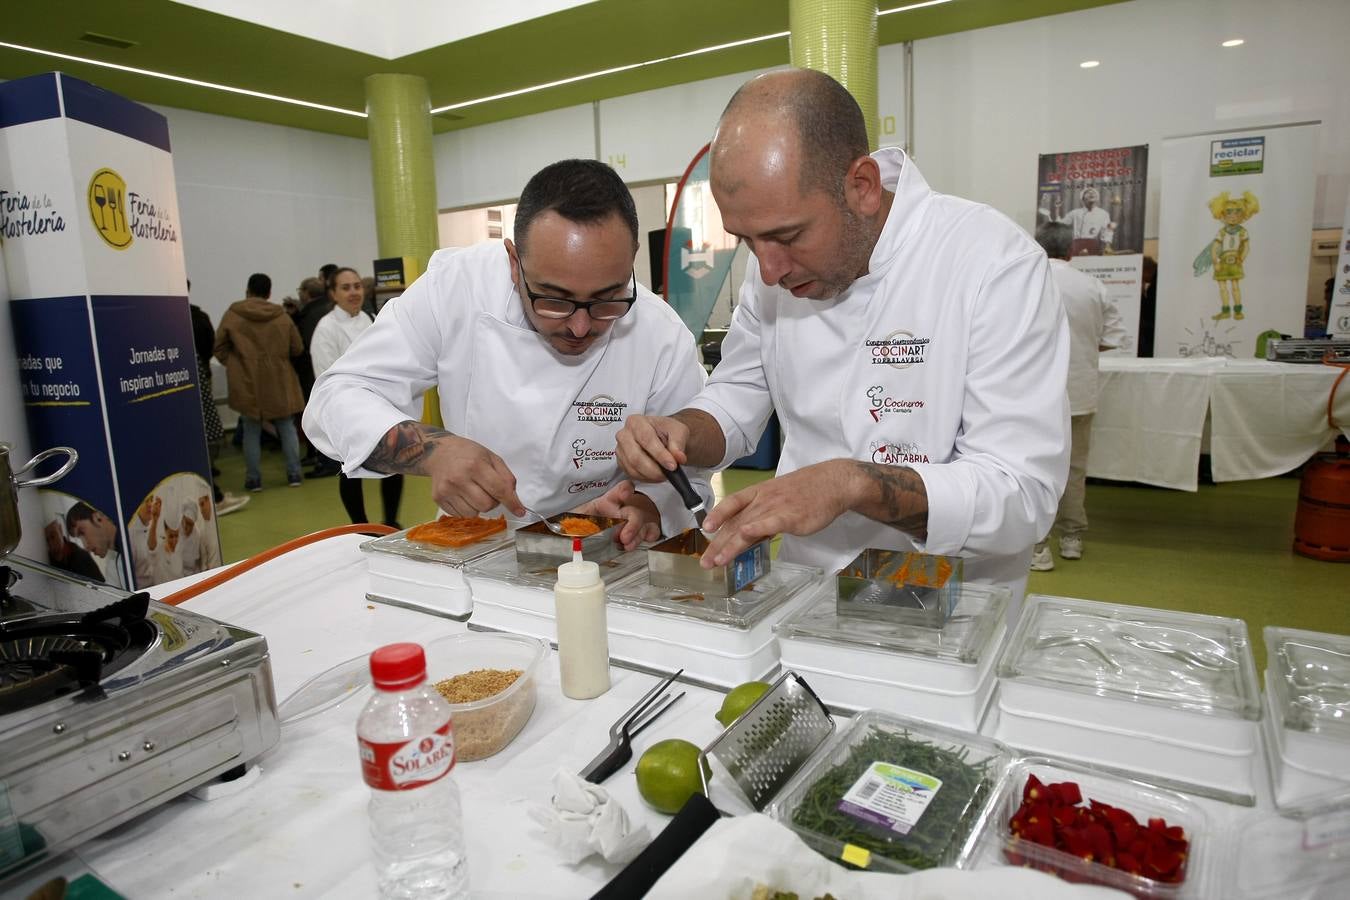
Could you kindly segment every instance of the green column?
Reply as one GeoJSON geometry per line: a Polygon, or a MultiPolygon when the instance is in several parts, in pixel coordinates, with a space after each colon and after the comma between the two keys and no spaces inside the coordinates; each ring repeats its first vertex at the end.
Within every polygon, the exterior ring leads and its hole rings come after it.
{"type": "Polygon", "coordinates": [[[408,279],[424,271],[430,256],[438,247],[438,224],[429,93],[426,80],[421,77],[397,74],[377,74],[365,78],[366,106],[374,195],[379,257],[410,257],[418,269],[408,279]]]}
{"type": "Polygon", "coordinates": [[[856,99],[864,114],[870,146],[875,150],[878,145],[877,55],[877,0],[789,0],[790,52],[792,66],[823,71],[839,81],[856,99]]]}

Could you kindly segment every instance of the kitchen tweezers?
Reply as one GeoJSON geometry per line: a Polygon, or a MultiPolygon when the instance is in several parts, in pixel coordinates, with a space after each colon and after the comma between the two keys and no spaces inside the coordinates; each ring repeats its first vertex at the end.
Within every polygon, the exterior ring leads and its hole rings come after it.
{"type": "Polygon", "coordinates": [[[610,742],[580,773],[581,777],[591,783],[599,784],[616,772],[632,758],[631,740],[662,714],[674,703],[684,696],[684,691],[673,697],[665,693],[667,687],[682,673],[683,668],[668,677],[650,690],[642,697],[609,728],[610,742]]]}

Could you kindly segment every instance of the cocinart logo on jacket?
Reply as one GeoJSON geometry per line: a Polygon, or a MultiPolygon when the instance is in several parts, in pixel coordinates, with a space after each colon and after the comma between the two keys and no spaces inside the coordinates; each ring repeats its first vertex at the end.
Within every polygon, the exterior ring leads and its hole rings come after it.
{"type": "Polygon", "coordinates": [[[109,168],[101,168],[94,173],[89,184],[87,195],[89,212],[96,231],[106,244],[118,250],[125,250],[137,239],[175,243],[179,238],[168,207],[156,203],[154,198],[128,188],[127,183],[117,172],[109,168]]]}
{"type": "Polygon", "coordinates": [[[931,339],[926,337],[917,337],[911,332],[904,330],[897,330],[879,339],[868,338],[864,344],[864,350],[872,365],[885,365],[901,369],[924,363],[931,339]]]}
{"type": "Polygon", "coordinates": [[[901,399],[889,396],[882,385],[872,385],[866,391],[869,402],[867,412],[875,422],[879,422],[884,418],[898,414],[907,415],[924,408],[924,400],[901,399]]]}
{"type": "Polygon", "coordinates": [[[624,417],[627,404],[607,395],[598,395],[592,399],[574,401],[572,405],[578,421],[605,426],[622,422],[624,417]]]}
{"type": "Polygon", "coordinates": [[[613,461],[616,457],[616,450],[612,448],[607,450],[593,448],[588,446],[586,438],[578,438],[572,442],[572,455],[571,460],[577,470],[589,463],[600,463],[613,461]]]}

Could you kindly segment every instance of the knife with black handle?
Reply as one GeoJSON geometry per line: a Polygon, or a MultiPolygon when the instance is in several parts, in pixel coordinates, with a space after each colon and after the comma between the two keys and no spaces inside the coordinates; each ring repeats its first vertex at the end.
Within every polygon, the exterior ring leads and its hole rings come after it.
{"type": "Polygon", "coordinates": [[[666,477],[680,495],[685,506],[692,514],[699,529],[703,531],[703,524],[706,517],[706,511],[704,501],[694,489],[683,469],[678,465],[672,470],[663,470],[666,477]]]}

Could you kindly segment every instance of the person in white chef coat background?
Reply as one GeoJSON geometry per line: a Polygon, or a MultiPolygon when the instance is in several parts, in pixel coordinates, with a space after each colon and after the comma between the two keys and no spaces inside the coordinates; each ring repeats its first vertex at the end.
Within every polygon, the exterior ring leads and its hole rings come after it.
{"type": "Polygon", "coordinates": [[[1044,253],[1020,227],[987,206],[933,192],[903,151],[887,148],[870,155],[861,109],[843,87],[826,75],[805,69],[761,75],[738,90],[720,120],[711,149],[711,184],[726,230],[745,240],[752,253],[719,366],[700,395],[671,417],[631,416],[618,436],[620,462],[639,481],[653,481],[677,463],[720,468],[750,451],[773,410],[786,433],[776,477],[730,495],[708,515],[704,527],[717,534],[702,558],[706,566],[724,564],[755,541],[782,532],[781,559],[836,570],[867,546],[965,556],[967,579],[1007,584],[1015,594],[1008,618],[1017,617],[1033,545],[1050,527],[1065,480],[1068,454],[1067,331],[1044,253]]]}
{"type": "MultiPolygon", "coordinates": [[[[635,489],[616,464],[615,435],[627,414],[665,414],[679,409],[698,393],[706,378],[691,334],[668,305],[634,280],[639,224],[630,192],[612,168],[593,160],[564,160],[546,167],[529,180],[517,205],[513,241],[489,241],[461,250],[440,250],[405,293],[385,306],[375,323],[318,379],[304,414],[304,430],[320,451],[342,462],[344,473],[357,478],[399,473],[431,476],[434,501],[446,512],[467,517],[502,507],[519,521],[527,517],[526,506],[545,516],[573,509],[626,518],[619,540],[627,547],[690,527],[692,519],[668,484],[635,489]],[[424,391],[437,386],[444,429],[417,422],[424,391]]],[[[710,497],[705,474],[691,472],[697,490],[710,497]]]]}
{"type": "MultiPolygon", "coordinates": [[[[364,310],[364,284],[358,272],[350,267],[337,268],[329,282],[328,295],[335,305],[316,325],[311,338],[310,353],[313,371],[316,378],[332,366],[358,337],[373,324],[373,317],[364,310]]],[[[367,522],[362,481],[338,472],[339,495],[351,521],[356,524],[367,522]]],[[[399,529],[398,514],[403,488],[403,475],[393,474],[381,481],[380,488],[384,524],[399,529]]]]}
{"type": "MultiPolygon", "coordinates": [[[[1081,559],[1083,554],[1083,536],[1088,527],[1085,505],[1086,468],[1091,436],[1091,425],[1098,403],[1099,353],[1122,345],[1128,337],[1116,307],[1097,278],[1073,268],[1069,262],[1074,235],[1072,227],[1066,223],[1046,223],[1037,228],[1036,240],[1046,252],[1052,277],[1066,312],[1070,337],[1070,354],[1067,387],[1071,419],[1071,448],[1068,479],[1059,504],[1054,526],[1059,532],[1060,556],[1067,560],[1081,559]]],[[[1055,567],[1047,533],[1035,546],[1030,568],[1034,571],[1049,571],[1055,567]]]]}

